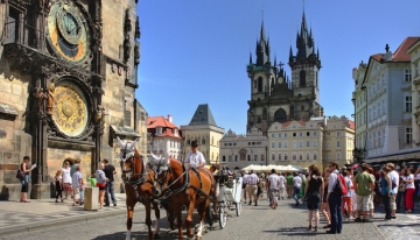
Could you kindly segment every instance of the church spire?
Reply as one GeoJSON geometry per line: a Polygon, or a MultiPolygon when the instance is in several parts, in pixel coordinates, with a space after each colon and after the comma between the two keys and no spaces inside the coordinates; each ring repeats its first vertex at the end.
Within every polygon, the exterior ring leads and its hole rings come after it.
{"type": "Polygon", "coordinates": [[[257,60],[256,61],[256,65],[259,66],[264,66],[269,60],[270,52],[270,48],[269,41],[267,41],[264,25],[264,22],[262,22],[260,32],[260,38],[261,39],[257,40],[256,53],[257,60]]]}
{"type": "Polygon", "coordinates": [[[289,55],[289,64],[294,62],[294,59],[292,46],[290,46],[289,55]]]}
{"type": "MultiPolygon", "coordinates": [[[[293,56],[293,52],[291,51],[290,50],[289,57],[289,65],[312,59],[313,59],[313,57],[316,53],[316,49],[315,47],[313,34],[312,27],[308,28],[305,10],[303,10],[301,26],[300,27],[300,31],[298,31],[296,39],[296,47],[297,49],[296,56],[293,56]],[[293,62],[292,59],[292,55],[293,57],[293,62]]],[[[316,65],[320,66],[320,60],[321,59],[317,58],[316,65]]]]}
{"type": "Polygon", "coordinates": [[[254,63],[252,61],[252,53],[250,51],[249,60],[249,64],[250,64],[254,63]]]}

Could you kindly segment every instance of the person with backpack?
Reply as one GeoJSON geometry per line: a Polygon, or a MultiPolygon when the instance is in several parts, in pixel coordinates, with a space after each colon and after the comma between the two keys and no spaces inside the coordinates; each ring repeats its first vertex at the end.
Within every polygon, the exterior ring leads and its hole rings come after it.
{"type": "Polygon", "coordinates": [[[356,176],[354,180],[354,184],[356,188],[357,200],[357,210],[356,212],[357,216],[355,220],[357,222],[368,222],[367,217],[368,212],[370,212],[369,206],[370,206],[372,193],[374,188],[374,181],[372,177],[368,172],[368,170],[369,166],[365,163],[364,162],[361,166],[361,172],[359,172],[356,176]],[[361,213],[363,210],[363,219],[361,219],[361,213]]]}
{"type": "Polygon", "coordinates": [[[352,182],[349,177],[349,173],[348,170],[343,170],[342,173],[343,176],[345,181],[345,186],[347,190],[347,195],[346,193],[343,197],[342,210],[344,215],[346,216],[346,218],[351,219],[351,213],[353,212],[352,205],[353,207],[352,200],[352,194],[351,187],[353,186],[352,182]],[[345,210],[346,207],[347,209],[347,213],[348,214],[344,214],[346,212],[345,210]]]}
{"type": "Polygon", "coordinates": [[[330,172],[328,188],[327,200],[329,204],[331,216],[331,228],[325,233],[330,234],[341,234],[342,230],[342,219],[343,221],[342,212],[342,193],[343,189],[339,174],[338,168],[339,168],[338,164],[334,162],[329,162],[329,168],[330,172]]]}

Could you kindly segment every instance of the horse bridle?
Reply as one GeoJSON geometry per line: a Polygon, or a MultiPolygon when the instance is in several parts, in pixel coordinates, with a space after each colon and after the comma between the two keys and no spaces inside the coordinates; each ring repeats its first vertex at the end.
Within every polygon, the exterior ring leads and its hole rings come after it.
{"type": "Polygon", "coordinates": [[[154,189],[154,185],[152,180],[148,179],[149,180],[146,180],[147,176],[147,171],[143,159],[141,155],[136,154],[131,157],[130,158],[130,168],[131,169],[125,170],[125,162],[129,160],[126,157],[127,144],[124,150],[123,159],[126,159],[125,161],[120,160],[120,164],[122,171],[122,179],[125,184],[129,184],[134,190],[137,199],[141,202],[146,200],[148,201],[152,201],[156,200],[152,197],[153,198],[148,198],[140,197],[138,190],[138,187],[142,184],[146,183],[150,183],[153,189],[154,189]],[[135,157],[139,157],[142,165],[143,165],[141,173],[134,173],[135,164],[134,159],[135,157]],[[142,176],[136,180],[133,181],[132,178],[138,176],[142,176]],[[132,173],[129,179],[126,175],[128,173],[132,173]]]}
{"type": "Polygon", "coordinates": [[[188,171],[186,170],[184,164],[183,167],[183,174],[182,174],[170,184],[168,184],[168,176],[167,178],[168,173],[172,173],[172,168],[168,164],[168,169],[163,171],[161,174],[158,174],[160,172],[160,168],[163,166],[162,160],[160,160],[156,170],[155,173],[155,182],[157,182],[162,190],[161,189],[161,194],[157,198],[159,201],[164,200],[168,198],[173,194],[175,194],[185,190],[188,187],[189,183],[189,178],[188,171]],[[173,190],[170,188],[174,185],[185,175],[184,185],[177,189],[173,190]],[[163,179],[165,180],[161,181],[158,177],[162,174],[164,174],[163,179]],[[167,185],[167,187],[163,186],[167,185]]]}

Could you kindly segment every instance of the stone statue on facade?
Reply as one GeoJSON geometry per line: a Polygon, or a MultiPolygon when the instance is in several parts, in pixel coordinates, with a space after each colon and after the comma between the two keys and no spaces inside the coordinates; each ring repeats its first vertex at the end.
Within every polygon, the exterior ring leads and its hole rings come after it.
{"type": "Polygon", "coordinates": [[[49,114],[51,115],[53,111],[54,99],[55,99],[54,95],[55,91],[55,84],[53,83],[51,83],[50,87],[48,89],[48,93],[47,110],[47,114],[49,114]]]}
{"type": "Polygon", "coordinates": [[[43,106],[44,100],[46,97],[44,93],[42,88],[38,88],[34,94],[35,98],[37,99],[38,111],[38,112],[42,112],[43,110],[43,106]]]}
{"type": "Polygon", "coordinates": [[[105,108],[103,106],[99,105],[98,104],[97,111],[95,112],[94,119],[95,123],[101,126],[103,126],[105,123],[105,116],[107,115],[105,111],[105,108]]]}

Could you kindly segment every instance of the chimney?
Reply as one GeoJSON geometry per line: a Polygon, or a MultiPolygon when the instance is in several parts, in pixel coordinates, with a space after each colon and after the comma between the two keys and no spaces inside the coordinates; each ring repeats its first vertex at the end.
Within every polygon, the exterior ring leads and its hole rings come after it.
{"type": "Polygon", "coordinates": [[[171,114],[169,114],[167,119],[169,119],[167,120],[171,123],[173,123],[173,118],[171,114]]]}

